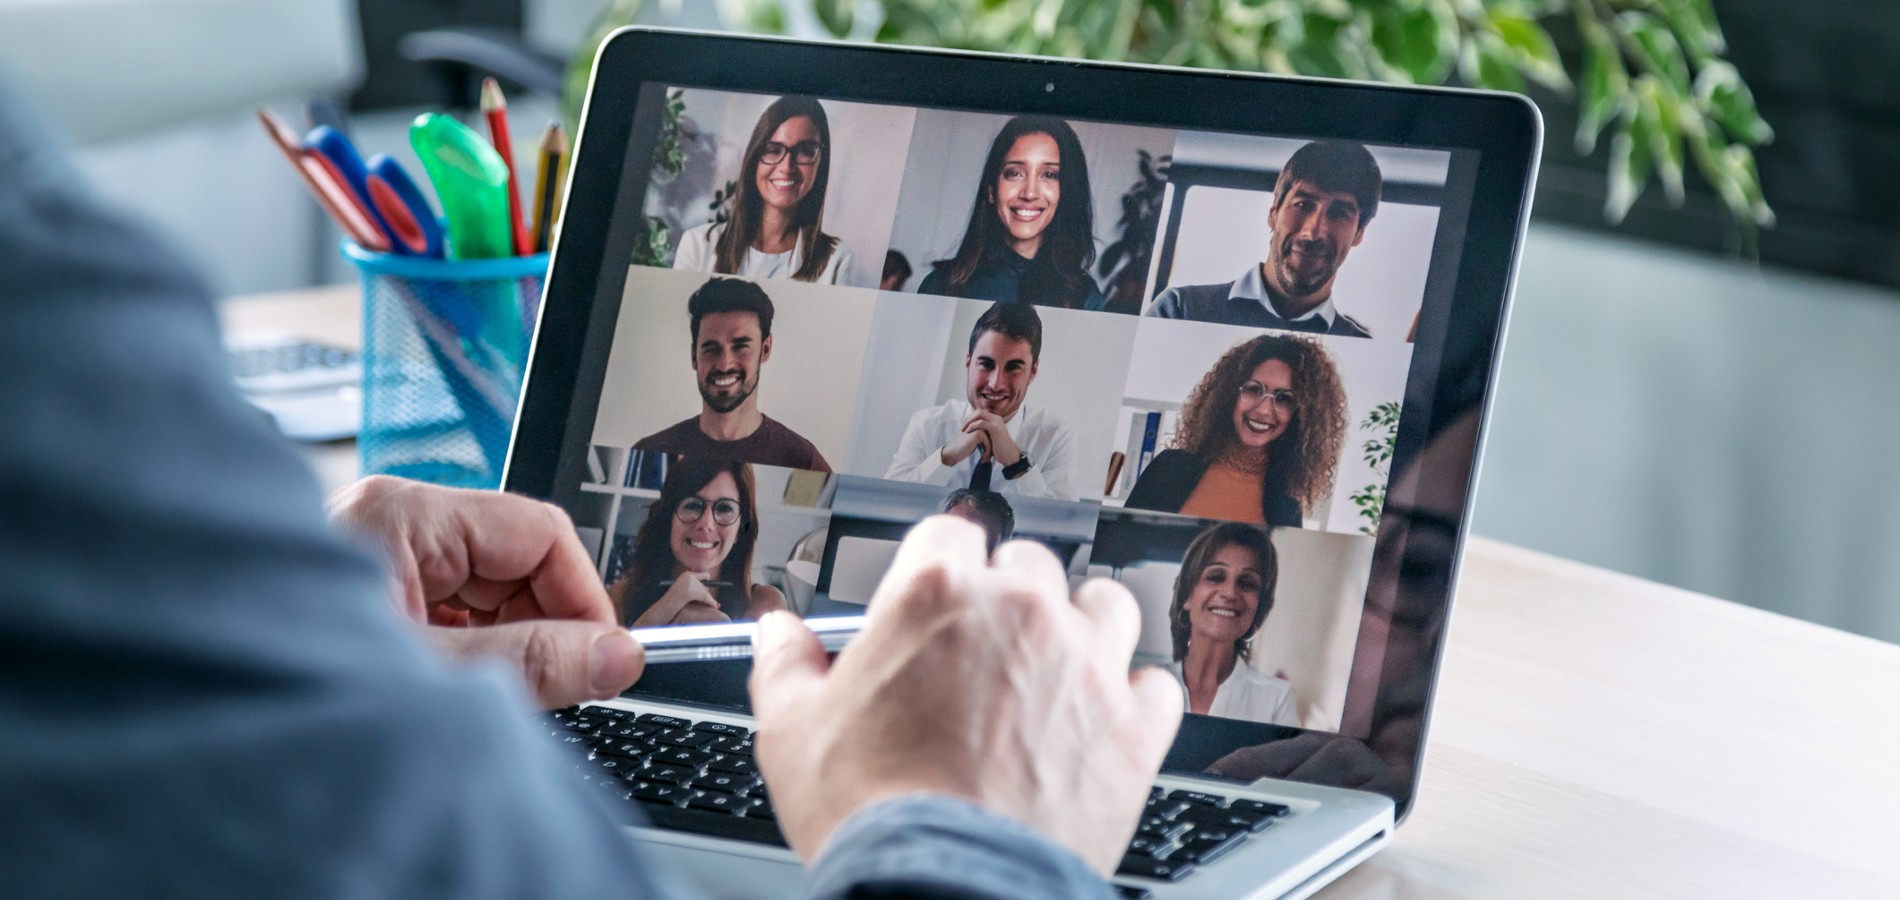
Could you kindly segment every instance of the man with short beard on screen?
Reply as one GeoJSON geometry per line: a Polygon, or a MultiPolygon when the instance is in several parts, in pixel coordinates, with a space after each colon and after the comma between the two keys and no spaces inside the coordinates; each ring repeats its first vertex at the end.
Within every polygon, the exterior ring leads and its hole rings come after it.
{"type": "Polygon", "coordinates": [[[813,443],[759,411],[757,394],[763,365],[771,358],[774,307],[768,295],[757,284],[734,278],[713,278],[693,293],[688,302],[692,335],[692,360],[703,408],[698,415],[638,441],[633,448],[638,451],[742,461],[762,465],[826,472],[832,469],[813,443]]]}
{"type": "Polygon", "coordinates": [[[1333,306],[1334,281],[1350,249],[1360,243],[1381,199],[1382,177],[1378,164],[1362,144],[1345,141],[1313,141],[1296,150],[1278,175],[1268,221],[1271,234],[1267,258],[1230,283],[1168,287],[1145,313],[1151,316],[1354,337],[1372,337],[1365,327],[1333,306]]]}

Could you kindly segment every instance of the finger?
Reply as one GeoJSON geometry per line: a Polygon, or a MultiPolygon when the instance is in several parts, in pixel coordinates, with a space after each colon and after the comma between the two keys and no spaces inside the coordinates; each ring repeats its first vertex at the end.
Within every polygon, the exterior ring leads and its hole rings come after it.
{"type": "MultiPolygon", "coordinates": [[[[533,601],[529,614],[556,619],[573,619],[612,624],[615,618],[603,585],[565,512],[549,504],[510,494],[475,491],[453,491],[447,501],[451,506],[461,548],[445,547],[446,552],[463,551],[468,561],[464,578],[467,583],[505,583],[527,581],[531,595],[506,594],[496,591],[463,596],[465,601],[533,601]]],[[[460,592],[461,584],[450,589],[460,592]]]]}
{"type": "Polygon", "coordinates": [[[644,667],[643,649],[622,628],[594,623],[544,620],[465,629],[431,629],[432,638],[450,655],[464,660],[482,658],[499,660],[519,671],[536,699],[546,708],[559,708],[584,701],[614,697],[636,682],[644,667]]]}
{"type": "Polygon", "coordinates": [[[1091,578],[1074,593],[1074,605],[1088,619],[1095,633],[1093,644],[1119,668],[1127,669],[1139,639],[1140,611],[1132,595],[1121,583],[1105,578],[1091,578]]]}
{"type": "Polygon", "coordinates": [[[1157,768],[1173,741],[1182,719],[1184,707],[1184,692],[1180,682],[1165,670],[1152,667],[1145,667],[1130,674],[1128,683],[1134,695],[1139,713],[1137,717],[1142,733],[1139,738],[1145,751],[1144,758],[1157,768]]]}
{"type": "Polygon", "coordinates": [[[867,607],[867,629],[884,617],[880,612],[902,597],[929,599],[939,596],[940,590],[918,590],[920,580],[929,580],[937,589],[948,589],[953,572],[980,570],[987,562],[987,539],[981,527],[964,519],[940,514],[925,519],[912,528],[905,537],[867,607]]]}
{"type": "Polygon", "coordinates": [[[1053,591],[1055,595],[1067,599],[1067,570],[1048,548],[1034,541],[1022,539],[1008,541],[999,546],[991,559],[990,565],[992,569],[1009,572],[1012,578],[1020,578],[1036,586],[1040,593],[1053,591]]]}
{"type": "Polygon", "coordinates": [[[794,614],[784,611],[773,611],[758,619],[753,637],[753,665],[748,687],[755,717],[767,728],[780,714],[797,708],[796,698],[821,685],[831,665],[820,639],[794,614]]]}

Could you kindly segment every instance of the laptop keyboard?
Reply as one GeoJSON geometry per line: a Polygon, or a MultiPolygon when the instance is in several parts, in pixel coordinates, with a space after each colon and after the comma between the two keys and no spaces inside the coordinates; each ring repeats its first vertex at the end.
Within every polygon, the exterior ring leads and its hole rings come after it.
{"type": "MultiPolygon", "coordinates": [[[[751,730],[728,723],[687,719],[602,706],[565,708],[552,714],[551,735],[585,755],[577,765],[586,781],[612,796],[636,805],[656,827],[785,847],[768,793],[753,759],[751,730]]],[[[1224,855],[1291,812],[1287,806],[1266,801],[1155,786],[1116,875],[1175,883],[1224,855]]],[[[1116,883],[1122,897],[1144,898],[1150,893],[1140,885],[1116,883]]]]}

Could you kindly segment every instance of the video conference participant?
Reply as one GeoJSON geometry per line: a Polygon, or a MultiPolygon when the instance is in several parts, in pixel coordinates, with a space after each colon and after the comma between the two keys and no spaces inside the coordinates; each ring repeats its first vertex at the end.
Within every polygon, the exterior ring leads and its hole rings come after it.
{"type": "Polygon", "coordinates": [[[830,138],[827,116],[818,100],[783,96],[766,108],[750,136],[741,164],[736,196],[730,203],[729,220],[692,228],[682,235],[673,268],[759,278],[781,278],[828,284],[838,284],[851,270],[854,255],[840,239],[821,230],[829,174],[830,138]]]}
{"type": "Polygon", "coordinates": [[[1230,522],[1217,524],[1201,532],[1189,545],[1176,580],[1168,617],[1175,661],[1167,668],[1182,681],[1188,712],[1288,726],[1300,724],[1289,681],[1264,673],[1250,665],[1250,642],[1263,625],[1273,605],[1277,574],[1277,556],[1266,531],[1253,526],[1230,522]]]}
{"type": "Polygon", "coordinates": [[[1019,301],[1058,307],[1102,310],[1106,300],[1088,271],[1095,258],[1092,203],[1085,156],[1075,132],[1064,120],[1044,116],[1024,116],[1009,120],[991,143],[963,238],[951,258],[936,261],[917,292],[996,301],[1019,301]]]}
{"type": "Polygon", "coordinates": [[[1264,334],[1229,349],[1193,390],[1183,407],[1173,446],[1157,455],[1141,473],[1125,501],[1125,506],[1264,525],[1298,527],[1330,491],[1347,429],[1346,394],[1335,364],[1319,341],[1295,335],[1264,334]]]}
{"type": "Polygon", "coordinates": [[[885,479],[962,486],[1020,496],[1078,500],[1075,484],[1076,439],[1071,427],[1051,412],[1024,404],[1037,373],[1042,339],[1041,317],[1027,304],[999,302],[988,308],[973,325],[966,357],[967,400],[952,400],[912,415],[885,479]]]}
{"type": "Polygon", "coordinates": [[[997,492],[959,488],[946,496],[940,512],[970,521],[984,529],[987,550],[993,553],[1000,544],[1014,538],[1015,514],[1007,499],[997,492]]]}
{"type": "Polygon", "coordinates": [[[1296,151],[1279,173],[1269,214],[1270,243],[1267,258],[1229,283],[1170,287],[1159,296],[1146,315],[1364,338],[1373,336],[1365,327],[1336,308],[1332,296],[1335,279],[1350,249],[1360,243],[1378,207],[1383,181],[1378,164],[1362,144],[1346,141],[1314,141],[1296,151]]]}
{"type": "Polygon", "coordinates": [[[769,296],[757,284],[733,278],[713,278],[694,292],[688,300],[692,338],[692,360],[703,405],[700,414],[637,441],[633,449],[677,456],[721,458],[788,468],[828,472],[832,469],[813,443],[759,411],[757,393],[763,365],[771,358],[774,308],[769,296]]]}
{"type": "Polygon", "coordinates": [[[610,592],[623,623],[634,626],[719,622],[735,619],[755,619],[769,611],[785,608],[785,597],[776,587],[751,582],[752,559],[760,528],[752,466],[741,462],[700,458],[676,458],[669,467],[665,482],[634,539],[632,564],[610,592]]]}
{"type": "Polygon", "coordinates": [[[891,249],[887,251],[879,285],[879,290],[892,291],[901,291],[912,276],[913,270],[907,257],[898,250],[891,249]]]}

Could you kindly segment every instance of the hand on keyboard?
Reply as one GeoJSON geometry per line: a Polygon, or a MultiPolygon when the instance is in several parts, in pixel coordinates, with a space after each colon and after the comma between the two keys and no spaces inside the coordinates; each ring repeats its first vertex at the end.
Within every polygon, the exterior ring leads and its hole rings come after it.
{"type": "Polygon", "coordinates": [[[1114,871],[1127,849],[1155,773],[1181,719],[1180,685],[1160,670],[1128,671],[1139,628],[1137,608],[1127,591],[1112,581],[1093,579],[1070,596],[1065,569],[1045,548],[1026,541],[1006,543],[988,560],[982,530],[965,521],[940,515],[913,528],[872,600],[863,632],[831,663],[816,637],[794,615],[774,613],[761,620],[752,683],[759,767],[773,786],[784,834],[801,857],[812,860],[843,819],[882,800],[917,791],[954,795],[1029,824],[1069,847],[1104,874],[1114,871]]]}

